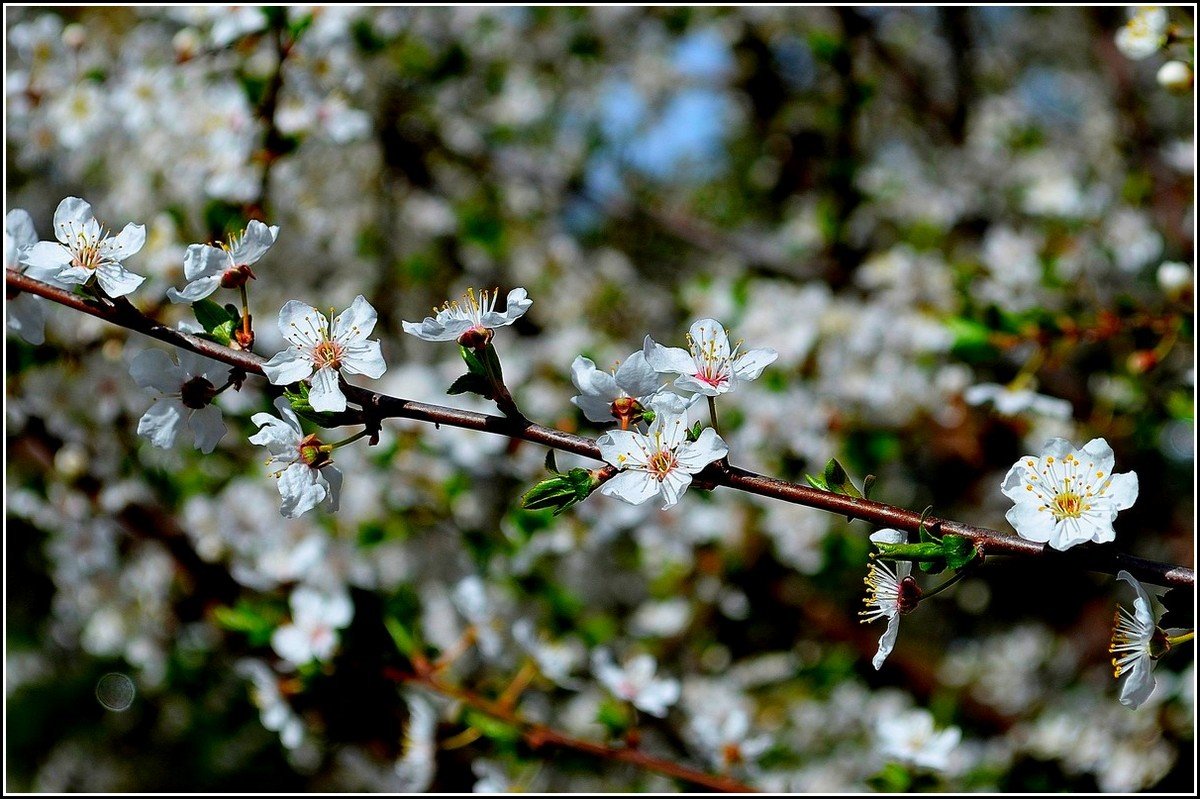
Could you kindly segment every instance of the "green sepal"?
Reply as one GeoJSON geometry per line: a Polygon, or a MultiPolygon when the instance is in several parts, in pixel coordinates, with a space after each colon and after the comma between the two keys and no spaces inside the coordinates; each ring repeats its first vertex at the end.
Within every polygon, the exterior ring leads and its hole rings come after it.
{"type": "Polygon", "coordinates": [[[484,362],[485,366],[489,371],[491,377],[497,382],[503,383],[503,373],[501,364],[496,349],[490,341],[484,348],[484,362]]]}
{"type": "Polygon", "coordinates": [[[297,384],[298,390],[293,392],[285,388],[282,395],[287,399],[292,409],[298,416],[326,429],[342,426],[339,413],[329,412],[317,412],[313,410],[309,402],[309,390],[307,385],[302,382],[297,384]]]}
{"type": "Polygon", "coordinates": [[[942,545],[936,542],[908,543],[893,543],[874,542],[878,550],[878,557],[883,559],[912,561],[920,563],[928,563],[943,560],[945,555],[942,545]]]}
{"type": "Polygon", "coordinates": [[[522,496],[522,506],[527,510],[540,510],[553,508],[553,515],[558,515],[571,506],[585,500],[599,484],[588,470],[577,466],[565,473],[559,473],[538,483],[522,496]]]}
{"type": "Polygon", "coordinates": [[[698,439],[703,430],[703,426],[700,421],[696,421],[691,428],[686,431],[686,440],[693,442],[698,439]]]}
{"type": "Polygon", "coordinates": [[[466,393],[473,393],[487,398],[491,398],[491,383],[484,377],[470,371],[456,379],[447,390],[447,395],[456,395],[466,393]]]}
{"type": "Polygon", "coordinates": [[[856,498],[862,498],[862,494],[853,483],[840,463],[834,457],[827,462],[823,475],[825,483],[831,491],[856,498]]]}
{"type": "Polygon", "coordinates": [[[233,333],[239,319],[236,312],[232,313],[226,308],[209,299],[202,299],[192,303],[192,309],[197,321],[201,325],[208,337],[225,346],[229,346],[231,342],[233,333]]]}
{"type": "Polygon", "coordinates": [[[470,374],[479,376],[484,378],[488,378],[488,373],[487,368],[483,360],[481,360],[475,350],[459,345],[460,353],[468,368],[470,374]]]}
{"type": "Polygon", "coordinates": [[[655,419],[657,415],[654,411],[648,408],[644,408],[642,411],[640,420],[648,424],[652,423],[655,419]]]}
{"type": "Polygon", "coordinates": [[[978,556],[978,552],[973,542],[966,537],[950,534],[945,534],[941,543],[947,566],[951,569],[957,570],[964,567],[978,556]]]}

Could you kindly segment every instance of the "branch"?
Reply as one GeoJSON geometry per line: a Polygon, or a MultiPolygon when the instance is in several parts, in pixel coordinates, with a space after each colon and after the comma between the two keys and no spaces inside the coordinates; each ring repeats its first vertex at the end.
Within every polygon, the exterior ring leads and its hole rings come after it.
{"type": "Polygon", "coordinates": [[[753,793],[756,789],[729,777],[713,775],[630,748],[614,747],[574,737],[542,724],[527,721],[506,705],[447,682],[430,673],[404,673],[388,668],[387,675],[399,682],[419,685],[521,729],[522,738],[535,750],[547,746],[570,749],[608,760],[626,763],[716,791],[734,793],[753,793]]]}
{"type": "MultiPolygon", "coordinates": [[[[1103,547],[1081,546],[1064,553],[1013,535],[952,520],[928,516],[900,507],[802,486],[735,467],[713,464],[696,476],[698,482],[705,482],[867,521],[876,524],[916,533],[922,524],[936,536],[948,533],[969,538],[983,555],[1045,557],[1068,566],[1114,575],[1124,569],[1141,581],[1169,587],[1194,587],[1194,569],[1143,559],[1103,547]]],[[[595,440],[517,419],[500,417],[393,397],[349,384],[343,387],[347,398],[364,410],[344,412],[340,424],[373,424],[384,418],[402,418],[496,434],[553,448],[596,460],[602,460],[595,440]]],[[[8,269],[5,282],[10,290],[26,291],[172,345],[204,355],[249,373],[263,375],[263,358],[252,353],[233,350],[197,336],[169,328],[144,315],[126,301],[100,303],[38,281],[8,269]]]]}

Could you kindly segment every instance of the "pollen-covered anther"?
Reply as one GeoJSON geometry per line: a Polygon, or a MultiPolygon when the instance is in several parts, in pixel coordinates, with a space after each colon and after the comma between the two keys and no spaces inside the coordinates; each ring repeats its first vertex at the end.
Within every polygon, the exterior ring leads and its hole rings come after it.
{"type": "Polygon", "coordinates": [[[314,348],[313,353],[314,368],[319,369],[327,367],[340,368],[343,354],[343,347],[336,341],[327,339],[323,341],[314,348]]]}
{"type": "Polygon", "coordinates": [[[653,474],[661,481],[668,475],[675,466],[677,462],[676,456],[669,450],[660,450],[652,455],[649,460],[648,465],[649,471],[653,474]]]}

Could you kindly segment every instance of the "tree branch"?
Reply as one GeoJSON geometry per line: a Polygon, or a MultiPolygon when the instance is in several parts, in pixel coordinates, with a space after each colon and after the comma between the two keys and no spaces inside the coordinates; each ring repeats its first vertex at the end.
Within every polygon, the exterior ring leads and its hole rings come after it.
{"type": "MultiPolygon", "coordinates": [[[[522,440],[601,461],[599,449],[593,439],[538,425],[523,419],[505,418],[389,396],[350,384],[343,388],[348,399],[362,407],[362,411],[349,410],[342,415],[341,424],[377,424],[380,419],[401,418],[486,432],[522,440]]],[[[937,535],[949,533],[970,539],[983,555],[1048,557],[1066,566],[1112,574],[1125,569],[1141,581],[1164,586],[1194,587],[1194,570],[1184,566],[1158,562],[1127,555],[1103,546],[1084,545],[1063,553],[1013,535],[952,520],[924,517],[924,526],[937,535]]],[[[922,525],[922,514],[904,508],[802,486],[735,467],[713,464],[696,476],[698,481],[822,510],[914,533],[922,525]]],[[[25,291],[181,348],[190,350],[250,373],[262,375],[264,359],[250,352],[238,351],[158,323],[124,301],[102,303],[35,280],[12,270],[6,270],[6,286],[11,290],[25,291]]]]}

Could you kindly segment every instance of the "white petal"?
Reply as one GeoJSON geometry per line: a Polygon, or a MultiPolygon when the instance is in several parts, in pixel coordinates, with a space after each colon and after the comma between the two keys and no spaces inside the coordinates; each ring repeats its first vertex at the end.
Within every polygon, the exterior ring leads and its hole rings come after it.
{"type": "Polygon", "coordinates": [[[117,236],[105,239],[103,243],[103,251],[116,261],[123,261],[141,250],[146,240],[146,231],[144,225],[128,223],[117,236]]]}
{"type": "Polygon", "coordinates": [[[891,616],[888,620],[888,627],[879,640],[878,650],[872,661],[874,668],[879,670],[893,649],[898,636],[898,630],[900,619],[899,614],[891,616]]]}
{"type": "Polygon", "coordinates": [[[278,656],[295,665],[302,665],[309,662],[314,658],[310,645],[310,637],[305,630],[294,624],[288,624],[276,629],[272,635],[271,640],[272,647],[278,656]]]}
{"type": "Polygon", "coordinates": [[[137,354],[130,363],[130,374],[140,387],[153,389],[162,394],[178,394],[186,377],[185,373],[171,358],[166,351],[155,349],[148,349],[137,354]]]}
{"type": "Polygon", "coordinates": [[[677,454],[677,460],[680,468],[689,473],[694,474],[709,464],[726,456],[729,448],[713,428],[709,427],[703,430],[696,441],[683,445],[677,454]]]}
{"type": "Polygon", "coordinates": [[[681,390],[714,397],[731,391],[735,384],[732,380],[723,382],[719,385],[714,385],[691,374],[684,374],[676,379],[673,385],[681,390]]]}
{"type": "Polygon", "coordinates": [[[869,540],[875,543],[896,544],[902,544],[907,542],[907,534],[901,531],[891,528],[883,528],[873,533],[869,536],[869,540]]]}
{"type": "Polygon", "coordinates": [[[612,412],[612,403],[608,400],[597,396],[579,395],[571,398],[571,402],[581,409],[589,421],[600,423],[610,423],[616,420],[612,412]]]}
{"type": "Polygon", "coordinates": [[[631,466],[643,466],[647,463],[643,447],[640,442],[644,441],[645,437],[633,431],[612,430],[599,438],[596,442],[600,450],[602,459],[609,464],[621,469],[631,466]]]}
{"type": "Polygon", "coordinates": [[[71,251],[62,245],[54,242],[42,241],[33,245],[24,251],[21,256],[21,262],[28,266],[36,269],[56,272],[61,269],[70,265],[72,260],[71,251]]]}
{"type": "Polygon", "coordinates": [[[323,337],[327,329],[327,318],[311,306],[296,300],[289,300],[280,310],[278,320],[279,328],[282,334],[293,346],[303,350],[311,349],[323,341],[323,337]]]}
{"type": "Polygon", "coordinates": [[[601,399],[608,405],[620,395],[615,378],[608,372],[597,369],[592,361],[582,356],[577,356],[572,365],[572,380],[577,389],[584,395],[601,399]]]}
{"type": "Polygon", "coordinates": [[[326,496],[326,488],[317,481],[317,471],[303,463],[293,463],[279,475],[278,488],[282,498],[281,513],[288,518],[296,518],[320,504],[326,496]]]}
{"type": "Polygon", "coordinates": [[[1115,462],[1115,455],[1110,445],[1102,438],[1093,438],[1079,451],[1079,456],[1082,461],[1086,455],[1088,460],[1094,464],[1093,472],[1100,471],[1107,475],[1112,472],[1115,462]]]}
{"type": "MultiPolygon", "coordinates": [[[[1077,452],[1068,440],[1061,438],[1055,438],[1046,442],[1041,453],[1042,458],[1050,456],[1060,460],[1067,455],[1077,452]]],[[[1089,442],[1091,444],[1096,442],[1089,442]]]]}
{"type": "Polygon", "coordinates": [[[711,352],[715,359],[729,357],[730,349],[727,333],[719,321],[711,318],[704,318],[692,323],[689,333],[691,340],[695,343],[698,350],[704,353],[711,352]],[[711,346],[711,351],[707,348],[711,346]]]}
{"type": "Polygon", "coordinates": [[[677,503],[692,481],[692,476],[677,469],[667,473],[660,483],[659,488],[664,498],[663,510],[669,509],[677,503]]]}
{"type": "Polygon", "coordinates": [[[114,298],[124,296],[135,290],[145,281],[144,277],[134,274],[118,264],[112,263],[106,263],[97,267],[95,271],[99,285],[109,297],[114,298]]]}
{"type": "Polygon", "coordinates": [[[1027,466],[1027,461],[1039,462],[1032,456],[1024,456],[1009,469],[1001,485],[1003,494],[1015,502],[1028,502],[1026,495],[1032,493],[1025,490],[1025,478],[1037,466],[1031,467],[1027,466]]]}
{"type": "Polygon", "coordinates": [[[1131,507],[1137,499],[1139,488],[1138,479],[1135,471],[1113,475],[1106,490],[1107,495],[1115,510],[1122,510],[1131,507]]]}
{"type": "Polygon", "coordinates": [[[137,430],[138,435],[145,437],[156,447],[167,448],[173,446],[185,413],[185,408],[178,400],[166,399],[160,399],[155,402],[140,419],[137,430]]]}
{"type": "Polygon", "coordinates": [[[1055,532],[1055,523],[1053,515],[1048,511],[1040,511],[1037,501],[1020,501],[1006,512],[1006,518],[1021,538],[1038,543],[1049,543],[1055,532]]]}
{"type": "Polygon", "coordinates": [[[404,332],[426,341],[436,342],[456,340],[473,325],[469,320],[458,318],[448,320],[444,322],[432,317],[426,317],[421,323],[414,323],[403,321],[402,326],[404,332]]]}
{"type": "Polygon", "coordinates": [[[327,512],[336,513],[340,506],[340,498],[343,482],[343,473],[332,465],[321,468],[318,478],[324,483],[327,493],[325,502],[327,512]]]}
{"type": "Polygon", "coordinates": [[[778,354],[775,350],[768,348],[761,348],[747,351],[739,356],[732,365],[733,371],[740,380],[753,380],[758,378],[765,367],[771,364],[778,358],[778,354]]]}
{"type": "Polygon", "coordinates": [[[204,244],[190,244],[184,256],[184,276],[189,281],[194,281],[203,277],[215,277],[220,278],[230,266],[229,256],[224,250],[204,244]]]}
{"type": "MultiPolygon", "coordinates": [[[[36,243],[38,239],[32,218],[28,212],[23,209],[13,209],[5,215],[5,232],[11,241],[10,246],[17,251],[31,246],[36,243]]],[[[6,254],[6,264],[9,263],[7,252],[6,254]]]]}
{"type": "Polygon", "coordinates": [[[694,360],[688,351],[678,348],[668,348],[654,342],[648,334],[644,339],[643,352],[645,357],[650,366],[659,372],[671,374],[695,374],[697,370],[694,360]]]}
{"type": "Polygon", "coordinates": [[[220,287],[221,276],[202,277],[189,282],[181,292],[173,287],[169,287],[166,292],[169,299],[176,303],[191,303],[208,297],[220,287]]]}
{"type": "Polygon", "coordinates": [[[639,693],[634,702],[635,706],[643,711],[660,718],[667,716],[667,708],[678,700],[680,693],[680,685],[677,681],[668,679],[653,681],[639,693]]]}
{"type": "Polygon", "coordinates": [[[337,370],[328,366],[317,370],[313,375],[308,400],[313,410],[319,412],[340,412],[346,410],[346,399],[339,386],[339,374],[337,370]]]}
{"type": "Polygon", "coordinates": [[[16,333],[27,342],[34,345],[38,345],[44,342],[45,307],[41,299],[32,295],[22,293],[8,302],[6,308],[8,316],[8,329],[16,333]]]}
{"type": "Polygon", "coordinates": [[[526,313],[528,309],[532,304],[532,300],[528,299],[526,290],[522,288],[514,288],[509,293],[506,300],[506,311],[502,314],[495,311],[483,314],[482,322],[485,327],[493,328],[510,325],[526,313]]]}
{"type": "Polygon", "coordinates": [[[65,285],[81,285],[85,284],[91,280],[95,274],[92,270],[81,267],[73,267],[68,265],[59,269],[55,276],[56,280],[65,285]]]}
{"type": "Polygon", "coordinates": [[[633,353],[621,363],[617,370],[615,377],[615,384],[628,395],[636,398],[653,394],[660,389],[666,381],[662,375],[649,364],[643,351],[638,351],[633,353]]]}
{"type": "Polygon", "coordinates": [[[362,295],[358,295],[347,309],[334,318],[332,338],[344,345],[364,341],[372,331],[377,321],[377,313],[373,307],[362,295]]]}
{"type": "Polygon", "coordinates": [[[1119,701],[1125,706],[1136,709],[1150,697],[1155,687],[1156,682],[1153,672],[1153,665],[1148,656],[1137,658],[1130,664],[1121,689],[1119,701]]]}
{"type": "Polygon", "coordinates": [[[264,372],[270,382],[275,385],[287,385],[307,378],[312,374],[314,365],[310,357],[300,350],[294,348],[290,348],[276,354],[268,361],[263,364],[264,372]]]}
{"type": "Polygon", "coordinates": [[[1134,615],[1138,622],[1146,629],[1152,629],[1155,625],[1155,621],[1150,596],[1143,586],[1128,571],[1120,570],[1117,575],[1119,579],[1127,583],[1135,590],[1136,596],[1134,600],[1134,615]]]}
{"type": "Polygon", "coordinates": [[[270,248],[276,239],[278,232],[278,226],[269,227],[259,220],[252,220],[247,227],[245,233],[230,255],[235,265],[250,265],[256,263],[270,248]]]}
{"type": "Polygon", "coordinates": [[[622,471],[601,485],[600,492],[605,495],[615,497],[631,504],[641,504],[659,493],[660,484],[658,480],[645,471],[622,471]]]}
{"type": "Polygon", "coordinates": [[[352,374],[361,374],[373,379],[379,378],[386,372],[387,366],[382,355],[380,342],[376,340],[356,343],[346,347],[342,359],[342,366],[345,372],[352,374]]]}
{"type": "Polygon", "coordinates": [[[74,241],[69,237],[72,230],[79,230],[83,228],[90,222],[94,221],[94,216],[90,204],[80,198],[68,197],[61,201],[55,211],[53,223],[56,236],[61,243],[70,244],[74,241]]]}
{"type": "Polygon", "coordinates": [[[189,425],[194,435],[194,446],[205,454],[211,453],[227,430],[220,409],[211,404],[203,408],[194,410],[191,415],[189,425]]]}

